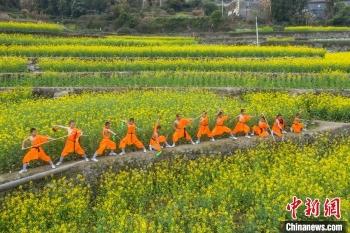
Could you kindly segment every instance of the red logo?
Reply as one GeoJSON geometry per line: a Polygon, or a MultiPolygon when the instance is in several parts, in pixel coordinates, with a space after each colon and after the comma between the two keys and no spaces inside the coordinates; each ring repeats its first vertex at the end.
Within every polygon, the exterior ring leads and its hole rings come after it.
{"type": "MultiPolygon", "coordinates": [[[[323,216],[328,218],[331,217],[335,217],[336,219],[340,219],[341,217],[341,212],[340,208],[341,201],[339,197],[337,197],[332,199],[326,198],[323,205],[323,216]]],[[[317,199],[312,199],[307,197],[305,201],[305,205],[304,216],[309,217],[319,217],[320,215],[320,210],[321,202],[317,199]]],[[[287,204],[286,209],[287,211],[291,213],[291,218],[294,220],[298,219],[297,218],[297,209],[303,204],[302,200],[295,196],[294,197],[293,195],[292,202],[287,204]]]]}
{"type": "Polygon", "coordinates": [[[320,203],[319,199],[315,199],[313,200],[310,198],[306,198],[306,200],[305,204],[306,208],[304,212],[305,214],[305,216],[310,217],[312,216],[317,217],[320,215],[320,203]]]}
{"type": "Polygon", "coordinates": [[[328,199],[330,198],[326,198],[324,205],[324,217],[331,217],[333,216],[339,219],[341,218],[340,205],[340,198],[334,198],[330,200],[328,199]]]}
{"type": "Polygon", "coordinates": [[[293,220],[297,219],[297,210],[299,207],[303,202],[300,198],[299,200],[296,196],[293,196],[293,199],[291,203],[287,203],[289,204],[286,206],[287,211],[291,212],[291,215],[293,220]]]}

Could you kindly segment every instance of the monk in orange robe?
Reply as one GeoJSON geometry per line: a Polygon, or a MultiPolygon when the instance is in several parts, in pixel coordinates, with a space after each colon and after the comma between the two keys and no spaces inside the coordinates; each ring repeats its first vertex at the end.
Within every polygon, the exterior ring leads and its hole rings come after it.
{"type": "Polygon", "coordinates": [[[291,127],[291,132],[293,132],[297,134],[299,134],[304,130],[304,126],[301,120],[300,115],[301,114],[297,113],[294,118],[293,123],[291,127]]]}
{"type": "Polygon", "coordinates": [[[200,119],[199,124],[199,128],[197,134],[197,139],[196,144],[199,144],[200,142],[201,137],[204,135],[211,138],[211,141],[215,141],[215,140],[212,136],[209,126],[209,120],[208,115],[206,111],[204,111],[201,116],[200,119]]]}
{"type": "Polygon", "coordinates": [[[192,139],[189,133],[187,132],[186,127],[186,126],[190,125],[193,120],[189,118],[182,118],[179,113],[176,116],[176,119],[173,126],[175,133],[174,131],[173,138],[173,143],[172,147],[175,147],[176,143],[182,138],[184,138],[188,141],[189,141],[193,144],[195,144],[192,139]]]}
{"type": "Polygon", "coordinates": [[[281,114],[278,114],[275,119],[275,121],[272,128],[272,134],[277,136],[278,137],[283,139],[283,133],[285,133],[284,129],[285,125],[284,120],[281,114]]]}
{"type": "Polygon", "coordinates": [[[110,150],[110,151],[109,155],[113,155],[111,156],[117,155],[115,152],[116,148],[116,144],[111,138],[117,135],[116,134],[116,133],[111,130],[111,123],[109,122],[105,122],[105,124],[102,130],[102,139],[99,145],[99,147],[93,156],[94,157],[90,160],[97,162],[98,161],[96,157],[99,156],[101,156],[105,151],[106,150],[110,150]]]}
{"type": "Polygon", "coordinates": [[[161,125],[159,123],[159,118],[154,126],[152,136],[150,140],[149,147],[149,149],[150,151],[155,150],[158,152],[160,152],[162,148],[162,144],[165,144],[166,147],[170,147],[171,146],[167,143],[167,139],[166,136],[162,135],[159,135],[159,130],[161,129],[161,125]]]}
{"type": "Polygon", "coordinates": [[[238,122],[234,128],[232,132],[235,136],[236,135],[240,133],[244,133],[247,138],[250,138],[249,134],[250,130],[250,128],[247,124],[247,123],[251,118],[251,116],[245,113],[245,109],[241,109],[241,111],[237,118],[238,120],[238,122]]]}
{"type": "Polygon", "coordinates": [[[253,126],[252,129],[252,135],[256,135],[262,138],[268,137],[269,135],[268,131],[269,127],[269,126],[266,120],[265,116],[262,115],[259,120],[258,125],[253,126]]]}
{"type": "Polygon", "coordinates": [[[223,111],[219,111],[218,115],[217,113],[216,123],[214,129],[212,131],[212,135],[213,137],[218,136],[220,136],[226,133],[226,134],[230,134],[230,138],[234,139],[231,129],[226,126],[225,126],[224,122],[229,118],[226,114],[225,116],[223,111]]]}
{"type": "Polygon", "coordinates": [[[86,154],[84,149],[81,146],[79,141],[81,136],[82,136],[82,132],[80,129],[76,128],[76,124],[74,120],[71,120],[68,127],[63,126],[59,125],[54,126],[53,130],[57,130],[59,128],[66,130],[68,134],[63,151],[62,150],[61,156],[59,162],[56,163],[57,166],[61,165],[65,157],[73,153],[80,155],[85,161],[89,161],[86,154]]]}
{"type": "Polygon", "coordinates": [[[27,165],[28,167],[30,161],[37,160],[41,160],[46,162],[50,164],[53,169],[55,168],[55,167],[51,159],[46,153],[41,146],[43,144],[48,142],[48,141],[54,139],[48,136],[39,135],[37,134],[37,130],[35,128],[31,128],[30,131],[30,136],[22,141],[22,149],[26,149],[25,148],[24,146],[26,142],[31,142],[31,146],[28,151],[25,155],[22,162],[23,162],[23,166],[19,173],[22,173],[27,172],[27,165]]]}
{"type": "Polygon", "coordinates": [[[119,145],[119,148],[123,151],[118,155],[124,155],[125,153],[125,149],[127,145],[129,146],[133,145],[137,147],[135,148],[142,149],[146,153],[147,151],[142,142],[137,138],[136,131],[137,128],[135,122],[134,118],[130,118],[129,121],[125,121],[125,122],[127,125],[127,132],[126,136],[122,139],[119,145]]]}

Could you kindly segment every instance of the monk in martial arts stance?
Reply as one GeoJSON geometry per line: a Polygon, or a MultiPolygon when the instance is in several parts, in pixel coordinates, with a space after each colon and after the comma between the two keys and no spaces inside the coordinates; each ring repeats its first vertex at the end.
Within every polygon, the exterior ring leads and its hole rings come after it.
{"type": "Polygon", "coordinates": [[[300,115],[298,112],[297,114],[296,114],[291,127],[291,132],[293,132],[297,134],[303,133],[301,132],[304,130],[304,126],[301,120],[300,115]]]}
{"type": "Polygon", "coordinates": [[[147,151],[142,142],[137,138],[136,131],[137,128],[135,122],[134,118],[130,118],[129,121],[125,121],[125,122],[127,126],[127,132],[126,136],[122,139],[119,145],[119,148],[123,151],[118,155],[124,155],[125,153],[125,149],[127,145],[129,146],[134,145],[139,149],[144,149],[142,150],[146,153],[147,151]]]}
{"type": "Polygon", "coordinates": [[[57,166],[61,165],[65,157],[69,155],[70,154],[75,153],[79,155],[87,161],[89,161],[89,160],[86,155],[85,150],[81,147],[80,142],[80,138],[82,135],[82,131],[76,127],[76,124],[74,120],[71,120],[68,127],[59,125],[54,126],[54,130],[55,132],[59,128],[63,129],[67,131],[68,135],[64,148],[61,154],[60,160],[56,164],[57,166]]]}
{"type": "Polygon", "coordinates": [[[24,150],[26,146],[24,146],[26,142],[30,142],[32,147],[28,148],[29,150],[25,155],[23,159],[23,167],[21,171],[18,173],[22,173],[27,172],[27,165],[28,167],[30,161],[37,160],[41,160],[49,163],[54,170],[55,167],[51,159],[45,152],[41,146],[43,144],[48,142],[48,141],[54,139],[47,136],[39,135],[37,134],[37,130],[35,128],[31,128],[30,131],[30,136],[25,139],[22,143],[22,150],[24,150]]]}
{"type": "Polygon", "coordinates": [[[161,129],[161,126],[158,119],[154,126],[152,136],[150,140],[149,146],[149,150],[151,151],[156,150],[154,151],[160,152],[163,144],[167,147],[171,147],[170,146],[167,142],[167,140],[166,136],[162,135],[159,134],[159,130],[161,129]]]}
{"type": "Polygon", "coordinates": [[[228,120],[229,117],[226,115],[225,116],[223,111],[219,111],[218,115],[217,113],[216,123],[214,128],[212,131],[212,137],[220,136],[224,134],[230,134],[230,138],[232,139],[236,139],[233,135],[231,129],[226,126],[225,125],[225,121],[228,120]]]}
{"type": "Polygon", "coordinates": [[[281,114],[278,114],[275,119],[275,121],[272,128],[272,134],[282,139],[283,141],[283,135],[285,132],[284,130],[285,124],[284,120],[281,114]]]}
{"type": "Polygon", "coordinates": [[[179,113],[176,116],[176,119],[173,126],[175,133],[174,131],[173,138],[173,143],[172,147],[175,147],[176,143],[182,138],[184,138],[188,141],[189,141],[193,144],[195,144],[192,139],[189,133],[187,132],[186,127],[187,126],[191,124],[193,120],[189,118],[182,118],[179,113]]]}
{"type": "Polygon", "coordinates": [[[106,150],[110,150],[109,156],[110,155],[114,156],[118,154],[115,153],[116,148],[116,144],[112,139],[112,137],[116,136],[116,133],[111,130],[111,123],[109,122],[105,122],[105,124],[102,130],[102,140],[99,145],[99,147],[93,156],[94,157],[90,160],[97,162],[98,161],[96,157],[99,156],[101,156],[105,151],[106,150]]]}
{"type": "Polygon", "coordinates": [[[204,111],[201,116],[200,119],[199,124],[199,128],[197,134],[197,139],[196,144],[199,144],[200,142],[201,137],[204,135],[211,138],[211,141],[215,141],[215,140],[212,136],[209,126],[209,120],[208,115],[206,111],[204,111]]]}
{"type": "Polygon", "coordinates": [[[238,122],[232,132],[235,136],[236,135],[240,133],[244,133],[247,138],[250,138],[249,134],[250,130],[250,128],[247,124],[247,123],[251,118],[251,116],[245,113],[245,109],[241,109],[240,114],[237,116],[238,122]]]}
{"type": "Polygon", "coordinates": [[[268,130],[269,128],[269,126],[264,115],[261,115],[260,119],[258,123],[258,125],[253,126],[252,129],[252,135],[256,135],[260,137],[260,138],[264,138],[269,136],[268,130]]]}

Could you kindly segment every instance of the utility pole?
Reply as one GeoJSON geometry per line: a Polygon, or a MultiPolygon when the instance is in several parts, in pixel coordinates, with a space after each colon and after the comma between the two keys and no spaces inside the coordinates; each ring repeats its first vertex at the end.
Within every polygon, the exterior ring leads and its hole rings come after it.
{"type": "Polygon", "coordinates": [[[224,15],[224,1],[222,0],[222,10],[221,8],[222,14],[222,18],[224,15]]]}
{"type": "Polygon", "coordinates": [[[256,15],[256,45],[259,46],[259,40],[258,25],[258,18],[256,15]]]}
{"type": "Polygon", "coordinates": [[[162,6],[162,0],[159,0],[159,5],[161,9],[162,6]]]}

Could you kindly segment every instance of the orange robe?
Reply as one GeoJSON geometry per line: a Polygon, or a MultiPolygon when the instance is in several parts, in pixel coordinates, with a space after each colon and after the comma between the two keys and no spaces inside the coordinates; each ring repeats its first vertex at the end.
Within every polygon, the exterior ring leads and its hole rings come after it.
{"type": "Polygon", "coordinates": [[[122,139],[120,143],[119,148],[123,149],[128,145],[134,145],[138,148],[140,149],[144,148],[144,146],[142,142],[137,138],[136,131],[136,126],[135,124],[131,124],[129,123],[127,127],[127,132],[126,136],[122,139]]]}
{"type": "Polygon", "coordinates": [[[166,141],[166,137],[162,135],[159,135],[157,127],[159,126],[156,124],[153,130],[153,132],[152,136],[150,140],[150,143],[151,147],[157,151],[161,151],[161,143],[165,143],[166,141]]]}
{"type": "Polygon", "coordinates": [[[208,135],[206,136],[211,137],[211,132],[209,128],[209,119],[206,115],[206,117],[201,117],[201,119],[199,123],[199,128],[197,134],[197,138],[201,138],[202,135],[208,135]]]}
{"type": "Polygon", "coordinates": [[[97,155],[102,155],[106,149],[112,150],[116,150],[116,144],[115,142],[111,140],[111,136],[112,136],[108,129],[105,127],[104,127],[102,132],[102,136],[103,138],[100,143],[99,146],[98,150],[96,152],[97,155]]]}
{"type": "Polygon", "coordinates": [[[181,120],[176,123],[176,127],[175,131],[173,135],[173,143],[176,143],[179,139],[184,138],[188,141],[192,140],[191,136],[190,136],[185,127],[190,124],[191,121],[188,119],[182,118],[181,120]]]}
{"type": "Polygon", "coordinates": [[[247,123],[251,118],[252,117],[246,114],[240,114],[239,117],[238,122],[232,132],[234,134],[242,133],[247,134],[249,133],[250,129],[250,128],[247,124],[247,123]]]}
{"type": "Polygon", "coordinates": [[[216,124],[213,130],[212,129],[212,134],[213,138],[215,136],[219,136],[224,134],[225,133],[231,133],[231,129],[225,126],[224,123],[228,118],[228,116],[220,116],[222,117],[218,117],[216,121],[216,124]]]}
{"type": "Polygon", "coordinates": [[[268,132],[268,125],[267,123],[263,121],[259,121],[258,125],[253,126],[252,131],[253,129],[254,134],[260,137],[265,138],[263,137],[268,137],[269,133],[268,132]]]}
{"type": "Polygon", "coordinates": [[[75,153],[81,156],[85,155],[85,151],[84,150],[81,146],[78,140],[77,142],[77,139],[79,139],[81,135],[81,131],[79,129],[75,128],[74,128],[68,137],[66,141],[65,146],[61,154],[62,157],[66,157],[68,155],[72,153],[75,153]]]}
{"type": "Polygon", "coordinates": [[[279,121],[280,120],[276,119],[274,124],[272,128],[272,130],[274,134],[275,135],[279,137],[282,137],[283,135],[282,130],[283,132],[284,126],[284,122],[283,120],[279,121]]]}
{"type": "Polygon", "coordinates": [[[296,133],[301,133],[304,127],[304,126],[299,118],[296,117],[293,122],[292,127],[293,132],[296,133]]]}
{"type": "Polygon", "coordinates": [[[32,143],[32,148],[30,148],[28,152],[25,155],[22,162],[24,163],[22,164],[28,164],[30,161],[35,160],[41,160],[47,162],[51,161],[51,158],[48,156],[40,145],[48,141],[49,138],[46,136],[38,135],[34,137],[31,143],[32,143]]]}

